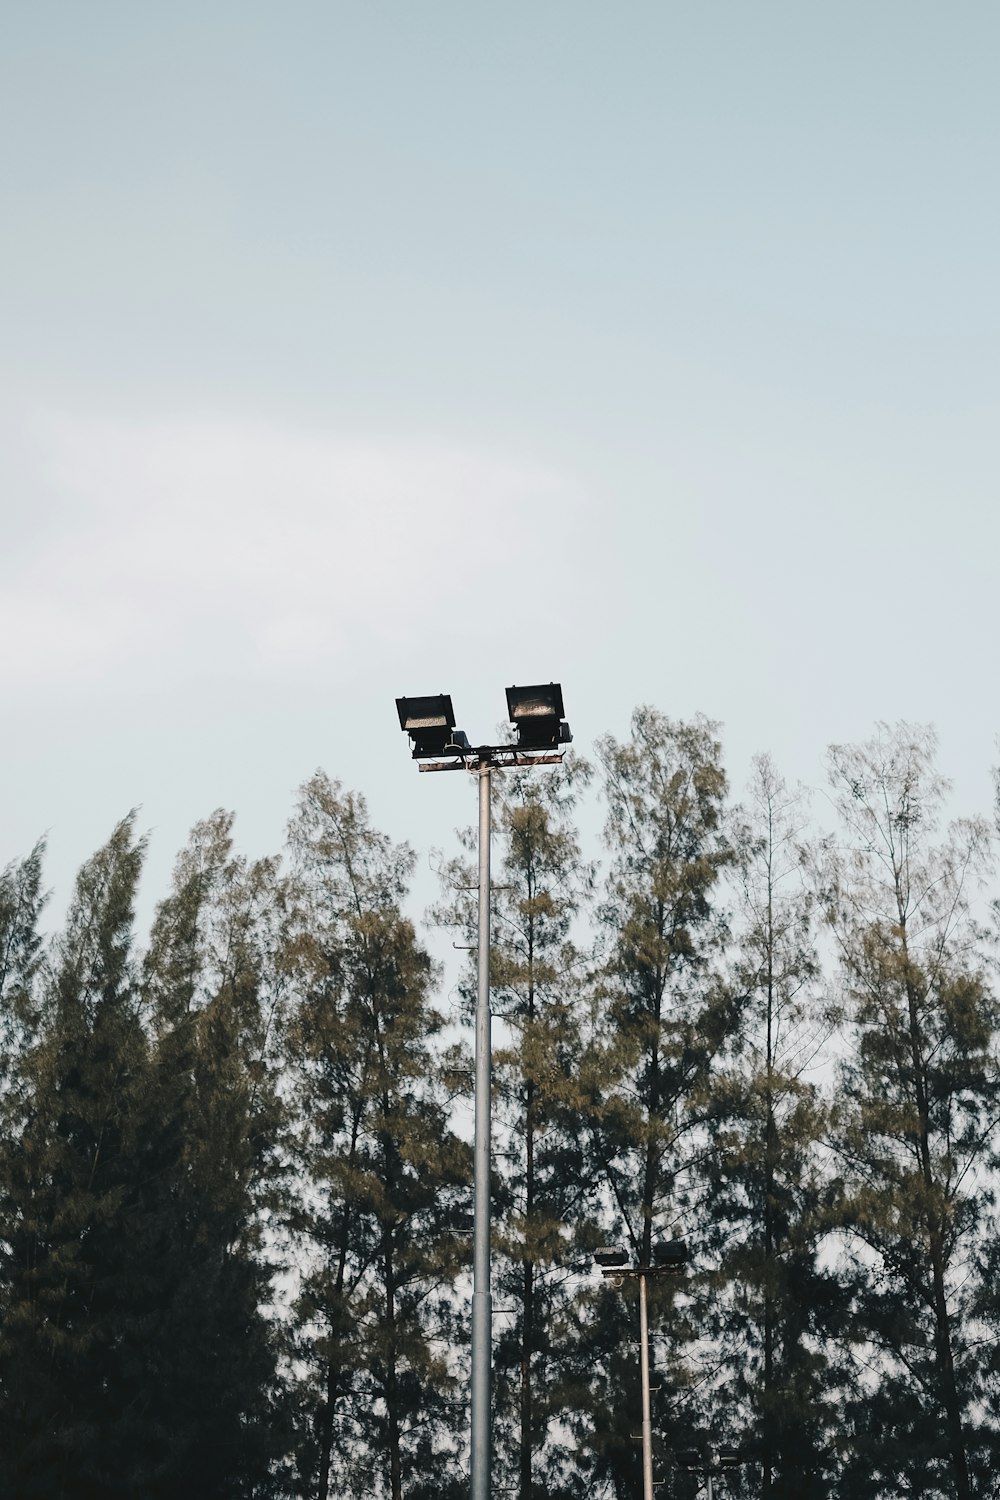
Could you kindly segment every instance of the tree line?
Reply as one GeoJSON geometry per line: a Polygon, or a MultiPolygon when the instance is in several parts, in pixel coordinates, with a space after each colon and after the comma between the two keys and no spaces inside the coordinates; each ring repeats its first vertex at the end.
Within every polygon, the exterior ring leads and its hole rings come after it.
{"type": "MultiPolygon", "coordinates": [[[[762,756],[742,798],[729,791],[716,725],[638,708],[626,739],[600,738],[593,760],[497,776],[492,971],[495,1047],[494,1415],[496,1487],[523,1500],[637,1500],[641,1489],[635,1292],[594,1274],[593,1249],[617,1241],[646,1263],[661,1240],[683,1235],[692,1255],[685,1275],[652,1282],[655,1465],[666,1495],[693,1496],[696,1480],[673,1465],[673,1452],[706,1443],[739,1445],[751,1462],[726,1478],[734,1496],[980,1500],[1000,1493],[997,1186],[1000,1108],[993,841],[998,817],[950,821],[930,730],[881,725],[867,743],[830,750],[829,831],[817,831],[808,798],[762,756]],[[600,848],[585,849],[577,820],[595,795],[606,815],[600,848]]],[[[445,1500],[467,1492],[471,1150],[467,1125],[474,962],[450,992],[407,908],[416,855],[373,826],[363,797],[320,771],[301,789],[281,857],[250,861],[234,849],[232,815],[219,812],[195,828],[141,943],[134,915],[146,844],[132,813],[80,871],[62,929],[45,937],[42,844],[0,875],[0,1495],[33,1500],[96,1500],[100,1497],[445,1500]]],[[[476,938],[474,833],[468,830],[441,866],[441,896],[428,920],[468,947],[476,938]]]]}

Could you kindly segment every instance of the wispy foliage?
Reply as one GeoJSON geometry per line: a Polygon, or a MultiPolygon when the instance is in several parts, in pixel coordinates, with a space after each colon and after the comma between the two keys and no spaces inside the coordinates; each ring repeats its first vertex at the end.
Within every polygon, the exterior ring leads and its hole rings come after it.
{"type": "MultiPolygon", "coordinates": [[[[635,1283],[611,1287],[589,1265],[596,1244],[619,1241],[644,1265],[664,1239],[683,1234],[692,1250],[687,1274],[651,1284],[656,1480],[685,1500],[696,1482],[675,1472],[673,1453],[709,1441],[746,1443],[752,1464],[726,1481],[732,1494],[864,1500],[986,1500],[1000,1462],[1000,1237],[997,1211],[1000,1081],[994,829],[982,818],[949,822],[931,732],[883,725],[868,742],[830,752],[834,834],[816,837],[807,798],[761,757],[744,806],[731,807],[716,725],[637,709],[627,739],[599,739],[595,781],[605,800],[603,867],[589,856],[577,826],[593,778],[583,762],[498,773],[494,807],[494,1430],[496,1484],[524,1499],[639,1500],[635,1283]]],[[[476,964],[459,981],[460,1006],[446,1015],[438,1001],[441,975],[407,910],[415,855],[372,825],[364,798],[319,772],[301,789],[284,856],[248,861],[234,847],[232,814],[217,812],[194,828],[141,951],[133,927],[146,844],[131,814],[82,868],[61,930],[43,937],[42,844],[0,873],[0,1490],[23,1500],[204,1497],[208,1500],[444,1500],[467,1489],[471,1075],[465,1038],[476,964]]],[[[437,920],[478,941],[473,833],[447,862],[437,920]]]]}

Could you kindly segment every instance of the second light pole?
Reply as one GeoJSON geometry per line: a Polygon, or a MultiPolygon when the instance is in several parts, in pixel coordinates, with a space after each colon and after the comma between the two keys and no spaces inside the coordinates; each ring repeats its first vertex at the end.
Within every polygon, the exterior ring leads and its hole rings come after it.
{"type": "Polygon", "coordinates": [[[492,1346],[491,1249],[491,1080],[490,939],[491,776],[493,768],[522,767],[562,761],[563,753],[558,747],[571,741],[559,683],[507,688],[508,717],[517,735],[515,744],[472,746],[464,732],[456,729],[451,697],[446,694],[396,699],[400,727],[409,735],[420,771],[468,770],[478,774],[478,975],[475,1029],[474,1094],[475,1101],[473,1286],[471,1332],[470,1500],[491,1500],[491,1366],[492,1346]]]}
{"type": "Polygon", "coordinates": [[[647,1283],[649,1279],[661,1275],[679,1273],[689,1258],[685,1240],[676,1239],[654,1247],[653,1263],[629,1265],[629,1253],[624,1247],[615,1245],[599,1247],[594,1253],[594,1258],[605,1277],[617,1282],[627,1278],[637,1280],[639,1285],[641,1401],[642,1405],[642,1459],[644,1500],[655,1500],[652,1458],[652,1433],[650,1399],[650,1363],[647,1283]]]}

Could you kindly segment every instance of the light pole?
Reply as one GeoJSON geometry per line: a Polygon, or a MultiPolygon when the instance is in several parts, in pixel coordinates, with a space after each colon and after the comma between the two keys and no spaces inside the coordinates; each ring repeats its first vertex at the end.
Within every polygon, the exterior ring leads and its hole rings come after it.
{"type": "Polygon", "coordinates": [[[718,1475],[751,1462],[751,1458],[746,1451],[742,1452],[734,1447],[721,1446],[714,1450],[714,1462],[712,1456],[708,1456],[700,1449],[679,1450],[675,1454],[675,1460],[678,1466],[688,1472],[697,1474],[705,1479],[707,1500],[714,1500],[714,1479],[718,1475]]]}
{"type": "Polygon", "coordinates": [[[640,1355],[642,1407],[643,1500],[654,1500],[652,1457],[652,1435],[650,1405],[650,1370],[647,1283],[650,1277],[679,1273],[689,1257],[685,1240],[672,1240],[656,1248],[655,1264],[628,1265],[628,1252],[621,1246],[603,1246],[594,1251],[594,1257],[604,1276],[619,1282],[625,1278],[638,1279],[640,1312],[640,1355]]]}
{"type": "Polygon", "coordinates": [[[564,716],[561,685],[554,683],[506,689],[508,716],[518,738],[513,744],[472,746],[464,732],[457,730],[450,696],[444,694],[396,700],[400,726],[409,736],[420,771],[465,770],[477,774],[479,791],[478,967],[474,1070],[474,1203],[471,1353],[470,1500],[491,1500],[491,1404],[490,1400],[492,1331],[490,1216],[491,1124],[490,901],[491,783],[492,769],[561,762],[564,754],[558,747],[569,743],[572,737],[564,716]]]}

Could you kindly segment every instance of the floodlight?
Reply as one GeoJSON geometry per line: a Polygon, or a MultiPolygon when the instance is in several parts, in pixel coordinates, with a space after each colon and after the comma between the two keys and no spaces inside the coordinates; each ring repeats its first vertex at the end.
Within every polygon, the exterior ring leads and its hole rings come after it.
{"type": "Polygon", "coordinates": [[[409,735],[413,745],[413,758],[422,758],[444,754],[448,749],[465,750],[469,748],[468,738],[461,730],[455,730],[455,718],[450,695],[440,694],[395,699],[401,729],[409,735]]]}
{"type": "Polygon", "coordinates": [[[618,1267],[626,1265],[629,1259],[628,1251],[620,1246],[601,1246],[594,1250],[594,1259],[597,1264],[603,1267],[618,1267]]]}
{"type": "Polygon", "coordinates": [[[563,717],[564,711],[561,684],[549,683],[523,687],[512,686],[506,690],[509,718],[517,731],[519,748],[530,750],[552,748],[571,741],[572,737],[568,726],[563,717]]]}
{"type": "Polygon", "coordinates": [[[725,1469],[739,1466],[747,1461],[741,1454],[739,1450],[733,1447],[719,1447],[716,1454],[719,1467],[725,1469]]]}
{"type": "Polygon", "coordinates": [[[685,1264],[688,1260],[688,1251],[686,1241],[681,1238],[653,1245],[652,1250],[653,1261],[656,1265],[665,1267],[678,1266],[685,1264]]]}
{"type": "Polygon", "coordinates": [[[702,1455],[700,1451],[696,1449],[688,1449],[675,1452],[675,1460],[678,1466],[690,1470],[697,1469],[702,1466],[702,1455]]]}

